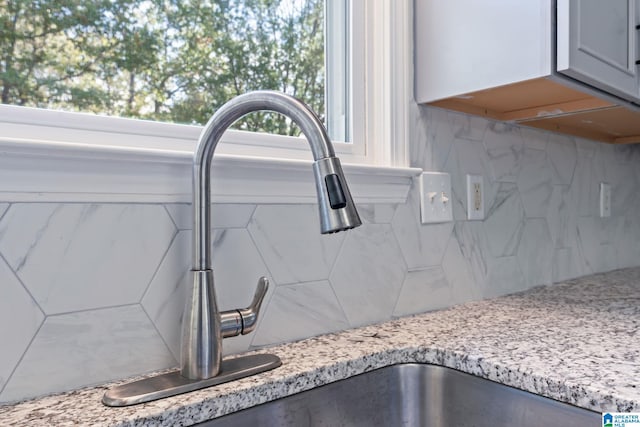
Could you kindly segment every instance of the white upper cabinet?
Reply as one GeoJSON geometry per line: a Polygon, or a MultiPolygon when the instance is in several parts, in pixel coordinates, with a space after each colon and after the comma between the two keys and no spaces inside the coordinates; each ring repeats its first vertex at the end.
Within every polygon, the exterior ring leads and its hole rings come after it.
{"type": "Polygon", "coordinates": [[[640,102],[640,89],[638,77],[636,17],[638,5],[636,0],[557,0],[557,71],[577,80],[632,101],[640,102]]]}
{"type": "Polygon", "coordinates": [[[513,122],[611,143],[640,143],[640,109],[639,48],[640,0],[414,0],[415,68],[415,97],[417,102],[500,120],[513,122]]]}

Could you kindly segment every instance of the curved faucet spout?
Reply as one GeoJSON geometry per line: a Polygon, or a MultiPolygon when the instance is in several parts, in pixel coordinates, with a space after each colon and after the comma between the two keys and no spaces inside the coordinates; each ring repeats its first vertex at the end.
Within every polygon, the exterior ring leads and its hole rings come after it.
{"type": "Polygon", "coordinates": [[[287,116],[300,127],[309,144],[315,162],[314,169],[321,169],[316,172],[316,187],[318,194],[322,233],[329,233],[355,227],[362,224],[354,206],[338,160],[335,156],[333,147],[324,127],[315,113],[305,104],[299,100],[283,93],[272,91],[255,91],[236,97],[217,110],[205,127],[200,136],[194,158],[193,173],[193,205],[194,211],[193,270],[205,270],[211,268],[210,218],[211,170],[214,151],[223,134],[233,123],[246,114],[258,111],[273,111],[287,116]],[[318,182],[324,180],[331,175],[327,182],[318,182]]]}
{"type": "MultiPolygon", "coordinates": [[[[246,324],[252,316],[226,312],[223,317],[216,306],[211,255],[211,220],[210,216],[211,202],[211,169],[214,151],[224,132],[240,117],[255,111],[274,111],[287,116],[300,127],[308,142],[315,161],[313,166],[322,233],[331,233],[360,226],[361,222],[349,191],[339,160],[335,156],[333,147],[324,127],[312,110],[299,100],[282,93],[270,91],[256,91],[239,96],[222,106],[208,122],[200,136],[194,158],[193,173],[193,206],[194,210],[192,284],[185,308],[181,361],[181,375],[189,379],[200,380],[216,376],[220,372],[222,339],[237,330],[249,332],[255,325],[246,324]],[[239,321],[243,323],[242,328],[238,326],[239,321]],[[237,324],[228,327],[229,322],[237,324]]],[[[266,293],[266,283],[261,293],[266,293]]],[[[254,309],[257,316],[259,304],[254,309]]]]}

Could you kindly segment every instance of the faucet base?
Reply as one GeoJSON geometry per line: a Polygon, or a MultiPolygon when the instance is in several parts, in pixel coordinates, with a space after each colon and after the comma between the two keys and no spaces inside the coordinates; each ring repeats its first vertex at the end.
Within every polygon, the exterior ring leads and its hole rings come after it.
{"type": "Polygon", "coordinates": [[[250,376],[279,367],[282,363],[279,357],[269,354],[259,354],[227,359],[222,361],[220,373],[216,376],[208,379],[198,380],[191,380],[182,376],[179,370],[114,387],[105,393],[102,400],[105,405],[115,407],[129,406],[197,390],[217,385],[250,376]]]}

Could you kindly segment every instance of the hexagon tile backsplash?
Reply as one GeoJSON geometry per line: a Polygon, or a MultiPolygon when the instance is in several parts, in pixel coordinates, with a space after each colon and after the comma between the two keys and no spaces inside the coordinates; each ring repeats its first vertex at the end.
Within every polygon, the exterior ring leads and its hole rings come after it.
{"type": "MultiPolygon", "coordinates": [[[[607,145],[413,105],[411,165],[452,174],[454,223],[420,225],[418,187],[413,187],[405,204],[395,205],[382,204],[358,206],[365,225],[345,233],[320,236],[316,205],[213,205],[213,238],[218,304],[222,310],[249,304],[259,275],[267,275],[272,283],[255,333],[225,340],[225,353],[232,353],[440,308],[470,300],[492,297],[591,273],[640,264],[640,147],[607,145]],[[466,221],[465,174],[484,175],[487,213],[485,221],[466,221]],[[601,180],[612,184],[612,217],[598,218],[598,190],[601,180]]],[[[190,264],[191,217],[189,205],[0,203],[0,340],[0,401],[4,402],[89,385],[177,365],[186,279],[190,264]]]]}

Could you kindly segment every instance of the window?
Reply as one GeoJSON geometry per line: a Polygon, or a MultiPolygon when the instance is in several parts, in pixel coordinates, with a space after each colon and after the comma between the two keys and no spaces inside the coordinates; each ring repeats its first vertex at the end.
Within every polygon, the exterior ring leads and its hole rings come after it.
{"type": "MultiPolygon", "coordinates": [[[[190,157],[200,130],[198,126],[172,124],[0,105],[0,148],[5,155],[0,157],[0,195],[12,195],[7,200],[188,201],[190,192],[190,157]],[[159,196],[140,197],[155,191],[159,196]],[[94,196],[100,191],[105,197],[94,196]],[[108,194],[126,194],[116,197],[108,194]]],[[[333,28],[327,40],[329,46],[347,41],[348,49],[326,60],[330,70],[347,68],[341,81],[329,78],[329,101],[337,119],[346,121],[336,128],[349,138],[351,143],[334,142],[334,146],[343,163],[363,163],[366,167],[348,167],[361,177],[362,186],[376,183],[359,197],[372,202],[390,202],[406,198],[407,178],[417,171],[392,169],[408,167],[406,121],[412,97],[411,0],[327,0],[327,16],[341,16],[351,26],[341,34],[333,28]],[[334,92],[345,97],[338,101],[330,95],[334,92]],[[387,184],[392,188],[386,193],[378,187],[387,184]]],[[[227,195],[221,201],[313,201],[314,197],[298,177],[310,177],[306,166],[296,159],[310,160],[308,145],[302,138],[240,131],[228,131],[216,154],[228,155],[225,164],[236,169],[248,165],[262,186],[265,177],[277,171],[281,175],[271,180],[279,193],[285,184],[304,195],[295,198],[266,195],[264,188],[258,186],[244,199],[234,197],[246,188],[246,170],[238,178],[237,187],[226,186],[227,195]],[[282,175],[282,167],[304,172],[294,178],[282,175]],[[290,160],[269,160],[265,163],[265,157],[290,160]]],[[[73,4],[84,3],[88,9],[95,3],[124,4],[131,0],[113,0],[98,2],[75,0],[73,4]]],[[[43,1],[12,0],[12,4],[42,5],[43,1]]],[[[252,0],[267,4],[270,0],[252,0]]],[[[82,13],[91,14],[91,8],[82,13]]],[[[326,120],[332,121],[331,113],[326,120]]]]}

